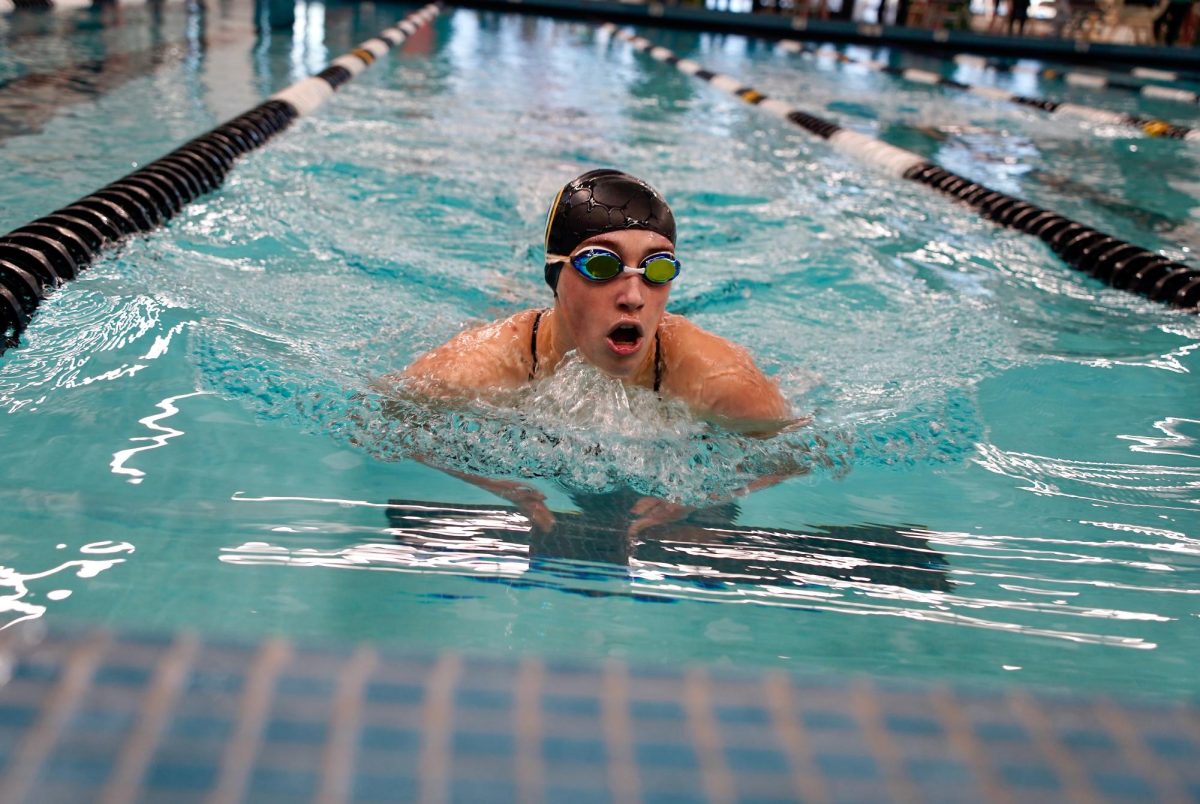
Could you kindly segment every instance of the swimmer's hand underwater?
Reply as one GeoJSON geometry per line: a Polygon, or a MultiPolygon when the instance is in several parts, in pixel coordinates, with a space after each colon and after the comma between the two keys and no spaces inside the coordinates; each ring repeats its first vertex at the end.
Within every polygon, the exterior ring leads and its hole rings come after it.
{"type": "Polygon", "coordinates": [[[556,519],[552,511],[545,504],[546,496],[532,486],[515,481],[497,478],[487,478],[442,468],[445,472],[486,490],[513,503],[530,522],[533,529],[543,535],[552,531],[556,523],[556,519]]]}

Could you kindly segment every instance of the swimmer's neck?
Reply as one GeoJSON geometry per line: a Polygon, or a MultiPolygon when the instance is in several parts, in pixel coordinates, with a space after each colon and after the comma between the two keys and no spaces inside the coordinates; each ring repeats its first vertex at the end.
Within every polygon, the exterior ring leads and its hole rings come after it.
{"type": "Polygon", "coordinates": [[[651,342],[658,332],[645,334],[649,348],[645,349],[636,370],[628,376],[613,375],[588,361],[579,349],[567,326],[561,324],[559,309],[552,307],[544,314],[537,335],[538,362],[545,365],[545,376],[552,375],[569,352],[574,351],[583,360],[610,378],[619,380],[627,385],[636,385],[650,388],[654,387],[655,370],[654,366],[657,343],[651,342]]]}

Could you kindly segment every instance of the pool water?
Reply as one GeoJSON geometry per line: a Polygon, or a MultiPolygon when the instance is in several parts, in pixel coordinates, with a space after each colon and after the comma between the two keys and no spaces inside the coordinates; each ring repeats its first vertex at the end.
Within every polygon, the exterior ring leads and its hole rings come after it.
{"type": "MultiPolygon", "coordinates": [[[[872,673],[976,683],[1053,685],[1195,698],[1200,608],[1200,321],[1096,283],[1062,265],[1041,242],[994,226],[918,185],[897,182],[833,152],[801,131],[576,23],[453,9],[341,90],[330,103],[239,163],[224,187],[183,211],[166,228],[124,244],[46,302],[19,347],[1,356],[0,614],[3,623],[94,624],[246,636],[273,634],[481,652],[872,673]],[[375,381],[469,325],[551,302],[539,266],[545,207],[564,180],[604,164],[645,176],[676,208],[684,270],[668,308],[748,347],[810,425],[765,441],[733,437],[577,364],[503,402],[450,410],[382,399],[375,381]],[[646,495],[687,503],[728,498],[755,476],[786,468],[794,478],[627,542],[630,504],[646,495]],[[545,494],[559,526],[543,537],[503,499],[418,461],[415,453],[448,468],[523,481],[545,494]]],[[[130,13],[120,26],[80,11],[76,28],[0,19],[0,77],[0,113],[28,121],[4,130],[0,209],[6,231],[87,193],[306,75],[403,16],[405,7],[299,5],[294,29],[250,35],[251,8],[233,2],[204,11],[189,5],[130,13]],[[100,38],[113,53],[176,43],[82,96],[12,95],[33,74],[63,76],[91,57],[100,38]],[[37,37],[56,43],[52,57],[35,57],[37,37]]],[[[795,106],[926,155],[949,169],[1184,261],[1195,247],[1200,163],[1192,146],[924,87],[739,37],[644,30],[655,41],[795,106]]],[[[955,67],[893,53],[888,57],[958,78],[1196,125],[1195,108],[955,67]]]]}

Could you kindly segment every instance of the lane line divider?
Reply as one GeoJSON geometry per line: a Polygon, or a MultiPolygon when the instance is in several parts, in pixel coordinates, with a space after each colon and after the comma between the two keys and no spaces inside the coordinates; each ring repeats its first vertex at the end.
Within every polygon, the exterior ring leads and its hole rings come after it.
{"type": "Polygon", "coordinates": [[[978,56],[958,53],[953,60],[958,64],[975,68],[1031,75],[1048,80],[1061,79],[1072,85],[1096,88],[1110,88],[1135,92],[1149,97],[1191,103],[1200,102],[1200,94],[1186,89],[1123,80],[1126,75],[1143,80],[1173,82],[1195,80],[1175,72],[1135,66],[1128,74],[1122,74],[1118,77],[1083,71],[1076,71],[1057,68],[1043,68],[1020,64],[1012,65],[978,56]]]}
{"type": "Polygon", "coordinates": [[[299,117],[313,113],[343,85],[439,14],[442,3],[434,1],[333,61],[323,70],[276,93],[257,106],[184,144],[170,153],[72,203],[0,237],[0,352],[15,346],[38,306],[50,291],[73,279],[106,248],[134,234],[145,233],[163,224],[193,200],[219,187],[239,157],[260,147],[299,117]]]}
{"type": "Polygon", "coordinates": [[[793,53],[810,53],[817,56],[833,58],[841,63],[859,65],[913,82],[946,87],[997,100],[1040,109],[1048,113],[1081,118],[1097,124],[1117,125],[1136,128],[1149,136],[1193,141],[1200,138],[1200,129],[1175,125],[1159,119],[1141,117],[1083,105],[1061,102],[1042,98],[1021,96],[1000,88],[966,84],[942,76],[934,72],[912,68],[898,68],[881,61],[857,60],[831,48],[821,48],[792,40],[780,42],[780,48],[793,53]]]}
{"type": "Polygon", "coordinates": [[[1067,264],[1110,285],[1194,313],[1200,305],[1200,271],[1060,215],[947,171],[917,154],[842,127],[767,96],[732,77],[704,69],[701,65],[607,22],[600,29],[624,41],[658,61],[670,64],[686,74],[692,75],[795,124],[828,142],[834,149],[852,155],[895,176],[915,181],[961,200],[986,219],[1040,238],[1067,264]]]}

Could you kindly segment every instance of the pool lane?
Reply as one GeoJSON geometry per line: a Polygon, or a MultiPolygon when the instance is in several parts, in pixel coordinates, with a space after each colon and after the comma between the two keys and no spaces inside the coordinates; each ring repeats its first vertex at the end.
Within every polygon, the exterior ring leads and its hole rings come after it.
{"type": "Polygon", "coordinates": [[[1130,291],[1191,313],[1200,310],[1200,271],[1123,240],[954,173],[924,159],[917,154],[851,130],[774,99],[728,75],[716,73],[649,40],[607,23],[601,29],[654,58],[784,119],[827,141],[830,146],[898,178],[911,179],[964,202],[985,219],[1042,239],[1065,263],[1118,289],[1130,291]]]}
{"type": "MultiPolygon", "coordinates": [[[[787,52],[830,56],[841,63],[858,65],[911,82],[944,87],[971,93],[987,98],[1039,109],[1049,114],[1062,114],[1081,118],[1095,124],[1107,124],[1132,127],[1149,136],[1189,140],[1200,140],[1200,130],[1187,126],[1177,125],[1158,118],[1151,118],[1040,97],[1030,97],[990,86],[967,84],[928,70],[895,67],[879,60],[859,60],[837,51],[831,51],[794,40],[784,40],[779,46],[787,52]]],[[[1104,82],[1085,84],[1076,81],[1075,84],[1099,88],[1106,86],[1104,82]]],[[[1156,97],[1152,92],[1148,97],[1156,97]]]]}
{"type": "Polygon", "coordinates": [[[290,125],[295,118],[315,111],[341,87],[438,14],[440,5],[432,2],[347,53],[332,60],[325,69],[282,90],[255,107],[196,138],[163,157],[50,214],[18,228],[0,238],[0,351],[15,346],[41,301],[51,290],[73,279],[106,248],[130,236],[159,227],[188,204],[220,186],[238,158],[259,147],[290,125]]]}
{"type": "Polygon", "coordinates": [[[1150,97],[1192,104],[1200,102],[1200,96],[1193,90],[1173,85],[1179,82],[1196,82],[1200,77],[1171,71],[1137,68],[1124,72],[1098,72],[1094,69],[1080,70],[1059,66],[1044,67],[1027,64],[1015,64],[968,54],[957,54],[952,58],[956,64],[976,69],[1029,74],[1045,80],[1060,79],[1070,85],[1112,89],[1139,94],[1150,97]]]}

